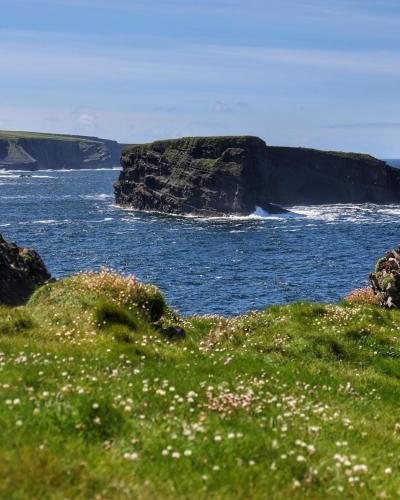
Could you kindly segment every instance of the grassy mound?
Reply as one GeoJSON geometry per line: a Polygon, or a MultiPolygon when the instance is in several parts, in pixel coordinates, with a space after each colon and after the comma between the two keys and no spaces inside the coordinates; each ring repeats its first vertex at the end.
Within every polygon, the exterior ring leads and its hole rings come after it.
{"type": "Polygon", "coordinates": [[[400,385],[400,313],[366,305],[344,303],[340,305],[293,304],[231,319],[215,317],[176,318],[168,309],[160,292],[155,288],[105,271],[101,274],[85,273],[40,289],[25,308],[0,308],[0,455],[0,497],[21,498],[275,498],[336,498],[397,497],[400,493],[400,418],[397,410],[400,385]],[[168,342],[160,332],[170,323],[185,328],[188,337],[178,342],[168,342]]]}

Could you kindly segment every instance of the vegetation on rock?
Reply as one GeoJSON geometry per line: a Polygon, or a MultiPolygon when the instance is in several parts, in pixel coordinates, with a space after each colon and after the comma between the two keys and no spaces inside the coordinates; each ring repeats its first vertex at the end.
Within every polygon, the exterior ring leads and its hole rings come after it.
{"type": "Polygon", "coordinates": [[[380,305],[390,308],[396,307],[396,308],[400,307],[400,247],[395,250],[388,252],[385,257],[379,259],[376,265],[375,272],[370,275],[370,280],[373,290],[377,297],[380,305]]]}

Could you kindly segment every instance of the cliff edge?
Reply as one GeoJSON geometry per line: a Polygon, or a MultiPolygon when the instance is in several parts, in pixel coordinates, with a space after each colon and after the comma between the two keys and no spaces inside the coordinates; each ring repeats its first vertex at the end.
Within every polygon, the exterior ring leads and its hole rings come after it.
{"type": "Polygon", "coordinates": [[[121,162],[123,169],[115,186],[116,203],[136,209],[172,213],[214,216],[231,214],[250,215],[259,207],[269,212],[274,211],[275,204],[292,205],[339,203],[387,203],[400,201],[400,171],[390,167],[384,162],[367,155],[353,153],[327,152],[301,148],[271,147],[259,138],[250,136],[233,137],[193,137],[155,142],[150,144],[129,146],[123,151],[121,162]]]}
{"type": "Polygon", "coordinates": [[[115,141],[101,139],[94,137],[31,133],[27,132],[14,132],[0,131],[0,169],[13,170],[67,169],[100,168],[111,168],[119,165],[122,146],[115,141]]]}

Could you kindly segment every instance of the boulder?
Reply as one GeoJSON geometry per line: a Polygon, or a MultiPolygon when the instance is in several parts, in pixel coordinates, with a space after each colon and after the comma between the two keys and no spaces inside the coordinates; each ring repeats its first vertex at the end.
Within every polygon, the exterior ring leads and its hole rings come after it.
{"type": "Polygon", "coordinates": [[[385,257],[379,259],[376,265],[375,270],[369,277],[373,290],[378,299],[381,306],[389,308],[400,308],[400,246],[396,249],[387,253],[385,257]]]}
{"type": "Polygon", "coordinates": [[[0,304],[13,306],[22,305],[27,301],[36,288],[46,283],[51,277],[39,255],[34,250],[26,248],[20,248],[15,244],[6,242],[0,234],[0,304]]]}
{"type": "Polygon", "coordinates": [[[285,211],[280,206],[338,203],[387,203],[400,201],[400,171],[370,156],[352,153],[328,152],[299,148],[270,147],[258,137],[243,136],[239,137],[214,137],[186,138],[156,142],[149,144],[129,146],[123,151],[121,162],[123,169],[115,186],[116,201],[119,205],[139,210],[179,214],[192,214],[206,216],[237,215],[249,215],[256,212],[257,208],[269,213],[281,213],[285,211]]]}

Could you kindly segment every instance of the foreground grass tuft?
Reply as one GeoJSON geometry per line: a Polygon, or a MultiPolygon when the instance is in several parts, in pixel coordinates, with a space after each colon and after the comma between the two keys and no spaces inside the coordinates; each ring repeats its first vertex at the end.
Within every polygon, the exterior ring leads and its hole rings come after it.
{"type": "Polygon", "coordinates": [[[0,497],[21,498],[313,498],[338,498],[397,497],[400,493],[400,417],[397,410],[400,384],[400,313],[357,302],[337,305],[296,304],[276,307],[234,318],[208,317],[180,318],[169,309],[158,289],[109,272],[80,274],[40,289],[25,308],[0,308],[0,497]],[[171,324],[185,329],[187,337],[176,342],[170,341],[161,333],[171,324]]]}

